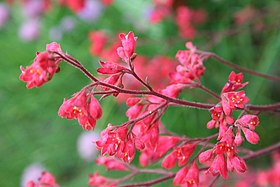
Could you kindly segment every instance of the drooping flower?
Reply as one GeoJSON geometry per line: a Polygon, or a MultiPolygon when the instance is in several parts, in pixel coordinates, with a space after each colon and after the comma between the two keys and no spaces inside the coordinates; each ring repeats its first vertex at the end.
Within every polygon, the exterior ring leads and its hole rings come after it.
{"type": "Polygon", "coordinates": [[[180,138],[179,137],[171,136],[160,136],[158,139],[157,145],[155,149],[150,149],[147,147],[142,151],[139,160],[140,160],[140,164],[145,167],[152,163],[153,163],[157,161],[164,156],[167,152],[169,150],[175,146],[180,140],[180,138]]]}
{"type": "Polygon", "coordinates": [[[107,169],[108,170],[114,170],[123,171],[127,170],[127,168],[125,164],[119,160],[115,159],[117,158],[111,157],[100,156],[95,162],[96,162],[96,164],[100,165],[104,165],[107,169]]]}
{"type": "Polygon", "coordinates": [[[97,149],[101,150],[101,155],[108,154],[109,156],[113,156],[115,155],[126,162],[130,162],[133,160],[135,152],[134,142],[132,140],[127,134],[128,132],[128,128],[126,127],[115,127],[108,123],[108,127],[102,131],[100,137],[101,135],[100,140],[96,141],[96,143],[97,149]]]}
{"type": "Polygon", "coordinates": [[[94,129],[97,120],[101,117],[102,113],[102,108],[101,108],[99,103],[91,94],[86,92],[86,89],[83,89],[83,90],[73,95],[73,97],[69,99],[68,100],[64,99],[63,103],[59,109],[58,114],[60,117],[69,119],[70,120],[74,119],[78,119],[79,124],[86,130],[90,130],[94,129]]]}
{"type": "Polygon", "coordinates": [[[189,169],[188,170],[186,166],[181,169],[177,172],[175,177],[173,181],[174,186],[175,185],[178,185],[186,187],[198,187],[199,185],[199,170],[197,165],[195,161],[189,169]]]}
{"type": "Polygon", "coordinates": [[[167,168],[165,169],[170,169],[174,167],[177,161],[178,161],[178,165],[179,167],[185,165],[190,157],[193,153],[195,149],[195,145],[193,144],[188,144],[181,147],[176,147],[171,153],[166,156],[162,162],[162,167],[167,168]]]}
{"type": "Polygon", "coordinates": [[[113,187],[117,186],[117,183],[114,182],[114,179],[106,178],[102,176],[100,176],[98,172],[93,173],[95,174],[89,174],[89,180],[88,185],[92,187],[113,187]]]}
{"type": "Polygon", "coordinates": [[[128,69],[122,66],[112,62],[104,62],[100,61],[100,65],[103,67],[97,69],[97,72],[103,74],[115,74],[123,72],[126,70],[128,70],[128,69]]]}
{"type": "Polygon", "coordinates": [[[232,110],[241,109],[243,109],[248,102],[249,104],[249,99],[246,95],[244,91],[242,90],[243,91],[235,92],[231,92],[223,93],[221,99],[222,97],[222,102],[223,111],[224,111],[226,115],[230,115],[232,112],[232,110]]]}
{"type": "Polygon", "coordinates": [[[242,130],[245,135],[245,137],[248,141],[249,142],[253,144],[257,144],[259,140],[259,137],[257,133],[255,131],[254,133],[255,127],[259,124],[259,120],[257,116],[255,115],[245,114],[247,115],[244,115],[240,118],[236,120],[235,124],[237,127],[236,133],[235,140],[234,140],[237,145],[240,145],[243,141],[243,139],[241,135],[241,132],[242,130]]]}
{"type": "Polygon", "coordinates": [[[211,162],[210,168],[208,169],[206,173],[212,173],[213,176],[218,176],[216,175],[221,174],[223,178],[227,178],[228,176],[228,171],[233,171],[234,169],[238,171],[243,173],[247,170],[247,166],[245,162],[241,157],[237,156],[237,150],[233,143],[233,134],[230,133],[231,135],[227,137],[225,136],[214,148],[201,153],[199,156],[199,160],[201,164],[202,163],[209,161],[211,162]],[[214,161],[213,159],[214,156],[214,161]]]}
{"type": "Polygon", "coordinates": [[[37,55],[31,66],[28,66],[24,69],[21,65],[20,68],[22,72],[19,78],[23,81],[27,83],[26,87],[28,88],[39,87],[41,86],[52,79],[53,75],[59,71],[59,65],[61,60],[58,56],[54,55],[54,52],[61,52],[61,48],[60,48],[59,44],[52,42],[54,43],[48,44],[47,43],[46,50],[47,51],[43,52],[37,53],[37,55]]]}
{"type": "Polygon", "coordinates": [[[179,50],[176,55],[176,59],[181,63],[176,68],[176,72],[170,74],[173,83],[179,83],[188,85],[189,87],[193,87],[195,83],[200,83],[200,78],[204,73],[205,69],[202,58],[197,54],[195,53],[196,49],[191,42],[186,42],[186,47],[190,50],[179,50]]]}

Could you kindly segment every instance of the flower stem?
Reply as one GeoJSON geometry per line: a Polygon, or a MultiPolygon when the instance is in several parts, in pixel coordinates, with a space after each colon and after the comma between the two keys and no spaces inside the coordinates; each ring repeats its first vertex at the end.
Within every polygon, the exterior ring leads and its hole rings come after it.
{"type": "Polygon", "coordinates": [[[275,76],[269,75],[262,73],[251,70],[232,63],[224,59],[213,53],[209,52],[201,51],[197,50],[196,52],[204,56],[205,56],[206,59],[211,58],[215,59],[217,61],[230,67],[239,71],[247,73],[253,75],[257,76],[274,81],[280,81],[280,77],[279,76],[275,76]]]}

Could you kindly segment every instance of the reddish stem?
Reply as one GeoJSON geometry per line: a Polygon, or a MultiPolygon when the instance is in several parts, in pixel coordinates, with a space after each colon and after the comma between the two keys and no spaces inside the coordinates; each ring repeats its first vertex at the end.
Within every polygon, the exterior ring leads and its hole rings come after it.
{"type": "MultiPolygon", "coordinates": [[[[280,149],[280,142],[273,145],[260,150],[248,155],[244,156],[243,158],[244,160],[248,160],[256,158],[267,154],[280,149]]],[[[176,173],[172,173],[174,174],[170,174],[164,177],[163,177],[153,180],[147,182],[132,184],[124,185],[121,187],[128,187],[145,186],[150,186],[154,184],[155,184],[171,179],[175,177],[176,173]]],[[[205,167],[198,169],[201,171],[206,170],[210,167],[205,167]]],[[[212,181],[212,183],[214,182],[216,181],[212,181]]]]}
{"type": "MultiPolygon", "coordinates": [[[[94,82],[99,84],[100,85],[113,89],[121,93],[131,94],[138,95],[153,95],[166,100],[166,101],[177,104],[177,105],[184,106],[201,109],[209,109],[214,106],[214,104],[202,103],[192,102],[184,100],[173,98],[166,96],[154,91],[140,90],[131,90],[120,88],[116,86],[105,83],[100,81],[96,78],[85,68],[81,65],[75,61],[75,63],[72,59],[74,58],[69,58],[69,55],[65,55],[58,53],[57,54],[61,56],[60,57],[73,66],[77,68],[81,71],[90,79],[94,82]]],[[[272,111],[276,110],[280,108],[280,103],[276,103],[276,104],[261,106],[252,105],[248,105],[247,108],[248,110],[261,111],[272,111]]]]}
{"type": "Polygon", "coordinates": [[[208,58],[212,58],[219,62],[228,66],[239,71],[244,72],[267,79],[274,81],[280,81],[280,77],[276,76],[273,76],[258,72],[245,68],[241,67],[238,65],[232,63],[224,59],[213,53],[209,52],[201,51],[197,50],[196,52],[204,56],[208,59],[208,58]]]}

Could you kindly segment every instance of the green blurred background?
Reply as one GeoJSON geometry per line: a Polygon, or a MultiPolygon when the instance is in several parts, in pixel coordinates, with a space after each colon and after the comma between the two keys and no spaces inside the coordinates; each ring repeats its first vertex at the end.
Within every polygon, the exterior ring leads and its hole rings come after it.
{"type": "MultiPolygon", "coordinates": [[[[43,51],[46,43],[52,42],[49,36],[49,30],[60,23],[63,17],[72,16],[76,22],[76,26],[71,32],[65,33],[59,42],[64,50],[79,60],[93,73],[98,65],[98,59],[90,55],[89,50],[90,42],[88,38],[88,32],[96,30],[105,30],[113,36],[120,32],[134,31],[138,38],[137,53],[151,57],[157,55],[165,55],[173,58],[179,49],[184,49],[185,40],[179,38],[177,27],[171,19],[166,19],[156,25],[150,25],[147,20],[143,20],[143,14],[152,3],[147,0],[117,0],[110,6],[105,8],[98,20],[91,22],[82,21],[66,8],[55,6],[41,18],[42,29],[40,37],[36,40],[31,42],[25,42],[19,39],[18,34],[19,26],[23,20],[19,12],[19,6],[15,5],[12,9],[11,17],[7,24],[0,31],[0,101],[1,105],[0,120],[0,186],[6,187],[19,186],[23,170],[32,163],[40,163],[55,175],[59,184],[66,187],[87,186],[88,174],[97,171],[110,177],[119,176],[117,172],[106,172],[103,167],[98,167],[92,162],[82,161],[77,152],[77,139],[82,130],[76,121],[68,121],[57,116],[57,111],[64,98],[68,98],[90,82],[79,71],[63,63],[59,74],[55,75],[52,81],[37,89],[26,90],[24,83],[19,80],[20,71],[19,65],[25,66],[31,64],[36,51],[43,51]]],[[[208,1],[199,0],[185,2],[190,8],[202,8],[207,11],[208,19],[204,24],[197,26],[198,34],[192,41],[199,49],[211,51],[232,62],[254,70],[269,74],[280,75],[279,57],[280,45],[280,2],[276,0],[239,0],[235,1],[221,0],[208,1]],[[240,26],[234,23],[234,14],[248,6],[254,7],[258,12],[257,17],[240,26]],[[254,24],[258,22],[262,22],[263,26],[260,30],[256,30],[254,24]]],[[[209,112],[186,108],[170,108],[162,120],[168,129],[191,137],[206,136],[215,132],[216,130],[209,131],[205,126],[210,117],[209,112]]],[[[246,88],[246,92],[252,104],[267,104],[280,101],[280,87],[278,83],[251,76],[246,74],[244,79],[250,83],[246,88]]],[[[261,123],[256,130],[262,139],[258,145],[251,145],[244,143],[246,147],[255,150],[279,141],[280,128],[279,123],[280,117],[276,114],[260,114],[261,123]]],[[[205,63],[207,70],[202,80],[203,84],[219,93],[232,69],[210,60],[205,63]]],[[[96,131],[101,131],[108,123],[119,124],[126,120],[125,113],[127,107],[123,104],[116,105],[113,98],[106,98],[101,102],[104,112],[102,119],[97,122],[96,131]]],[[[189,100],[209,102],[207,95],[197,90],[187,90],[181,97],[189,100]]],[[[263,168],[269,167],[270,163],[269,157],[251,160],[249,164],[263,168]]],[[[149,180],[156,176],[146,175],[126,182],[149,180]]],[[[138,165],[137,157],[133,163],[138,165]]]]}

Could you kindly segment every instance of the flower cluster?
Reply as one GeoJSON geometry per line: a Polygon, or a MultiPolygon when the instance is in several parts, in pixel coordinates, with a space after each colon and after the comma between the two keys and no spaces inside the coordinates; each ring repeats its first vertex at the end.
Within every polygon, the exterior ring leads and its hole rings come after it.
{"type": "Polygon", "coordinates": [[[27,66],[26,68],[20,67],[20,68],[22,72],[20,76],[20,79],[25,82],[27,82],[27,88],[39,87],[43,85],[45,83],[51,80],[54,74],[60,71],[59,65],[61,61],[61,59],[56,53],[62,52],[59,44],[58,44],[54,42],[52,43],[47,45],[46,47],[46,51],[42,52],[37,52],[37,53],[36,57],[31,66],[27,66]]]}
{"type": "Polygon", "coordinates": [[[241,129],[244,133],[246,138],[249,142],[253,144],[257,144],[259,140],[259,136],[254,131],[255,128],[259,123],[258,117],[256,115],[246,114],[242,116],[236,120],[231,116],[234,110],[239,110],[245,108],[249,101],[248,97],[245,94],[244,90],[236,91],[245,87],[249,82],[242,83],[243,79],[243,73],[236,74],[235,72],[231,72],[228,81],[223,88],[221,94],[221,102],[209,110],[213,119],[207,123],[207,128],[212,128],[214,127],[219,128],[218,142],[213,149],[208,150],[200,154],[199,159],[202,164],[207,161],[211,161],[211,165],[207,172],[217,175],[219,172],[224,178],[228,178],[228,171],[232,171],[235,169],[240,172],[246,172],[247,168],[245,161],[241,157],[237,156],[238,151],[236,147],[242,144],[243,140],[241,133],[241,129]],[[236,128],[235,134],[233,133],[236,128]]]}
{"type": "MultiPolygon", "coordinates": [[[[179,50],[176,55],[176,59],[180,62],[175,71],[170,73],[171,80],[168,85],[163,84],[160,88],[156,89],[148,81],[141,78],[145,73],[138,75],[135,70],[139,66],[136,62],[139,57],[135,52],[137,38],[132,31],[127,34],[121,33],[119,37],[120,41],[114,49],[117,56],[116,60],[100,61],[100,66],[96,71],[106,78],[100,79],[91,74],[81,63],[69,55],[63,52],[57,43],[48,44],[45,52],[38,53],[33,64],[25,69],[21,67],[22,73],[19,78],[27,83],[27,88],[38,87],[51,80],[54,74],[59,71],[59,64],[62,59],[80,70],[90,79],[91,83],[75,94],[69,99],[65,99],[58,112],[58,116],[71,120],[76,118],[84,130],[93,130],[97,121],[102,115],[102,109],[95,95],[101,95],[101,100],[108,96],[119,97],[119,94],[126,94],[130,96],[125,98],[127,107],[126,115],[129,119],[120,125],[115,126],[110,123],[101,133],[99,138],[95,143],[97,149],[101,151],[101,156],[96,161],[96,165],[104,165],[108,170],[127,171],[132,173],[120,179],[101,177],[98,172],[89,175],[88,186],[116,186],[139,173],[159,173],[167,176],[157,179],[160,181],[174,177],[173,184],[177,186],[199,186],[209,179],[200,172],[203,168],[198,168],[197,161],[208,166],[206,174],[210,173],[214,176],[220,175],[224,178],[228,178],[229,171],[243,173],[247,170],[246,158],[239,156],[239,147],[243,142],[242,132],[247,141],[253,144],[258,144],[259,137],[255,130],[259,123],[258,116],[253,113],[252,106],[248,106],[249,100],[243,89],[249,82],[243,83],[243,74],[231,72],[225,85],[219,95],[201,85],[201,78],[206,69],[203,63],[209,53],[203,54],[190,42],[186,43],[187,50],[179,50]],[[189,106],[204,109],[210,109],[211,119],[207,124],[207,129],[216,128],[220,129],[218,134],[204,138],[190,138],[178,135],[168,130],[160,120],[169,106],[180,106],[189,106]],[[181,91],[187,88],[200,88],[220,101],[216,105],[205,103],[197,103],[178,98],[181,91]],[[140,152],[139,162],[144,168],[162,159],[160,170],[139,169],[129,165],[134,159],[136,151],[140,152]],[[131,89],[125,80],[125,76],[132,78],[144,89],[139,90],[131,89]],[[168,172],[177,165],[181,168],[175,173],[168,172]],[[210,145],[209,141],[217,137],[218,143],[210,145]],[[234,115],[239,110],[243,111],[236,120],[234,115]],[[118,62],[118,58],[122,60],[122,64],[118,62]],[[199,153],[195,151],[200,147],[199,153]]],[[[90,36],[93,41],[91,52],[96,55],[103,55],[107,39],[103,32],[94,32],[90,36]]],[[[42,184],[55,187],[57,184],[51,174],[45,173],[39,181],[38,185],[31,180],[28,187],[38,187],[42,184]]],[[[155,70],[162,74],[169,74],[168,70],[155,70]]],[[[158,58],[163,60],[162,64],[173,62],[163,58],[158,58]]],[[[156,184],[156,180],[148,183],[142,185],[148,187],[151,183],[156,184]]],[[[279,106],[272,105],[273,110],[279,106]]],[[[156,60],[155,64],[161,61],[156,60]]]]}
{"type": "Polygon", "coordinates": [[[194,53],[196,52],[196,48],[191,42],[187,42],[189,43],[186,43],[186,48],[190,49],[188,50],[179,50],[176,55],[176,59],[181,63],[176,68],[176,72],[172,73],[171,74],[171,78],[174,83],[177,83],[184,84],[191,88],[191,87],[195,87],[196,84],[200,84],[200,79],[201,77],[204,73],[205,69],[202,58],[198,54],[194,53]]]}
{"type": "Polygon", "coordinates": [[[79,124],[86,130],[90,130],[94,129],[96,122],[102,115],[102,109],[97,99],[93,96],[89,90],[85,89],[84,89],[79,92],[73,95],[73,97],[67,100],[65,98],[63,103],[59,109],[58,114],[60,117],[69,119],[70,120],[74,119],[78,119],[79,124]]]}

